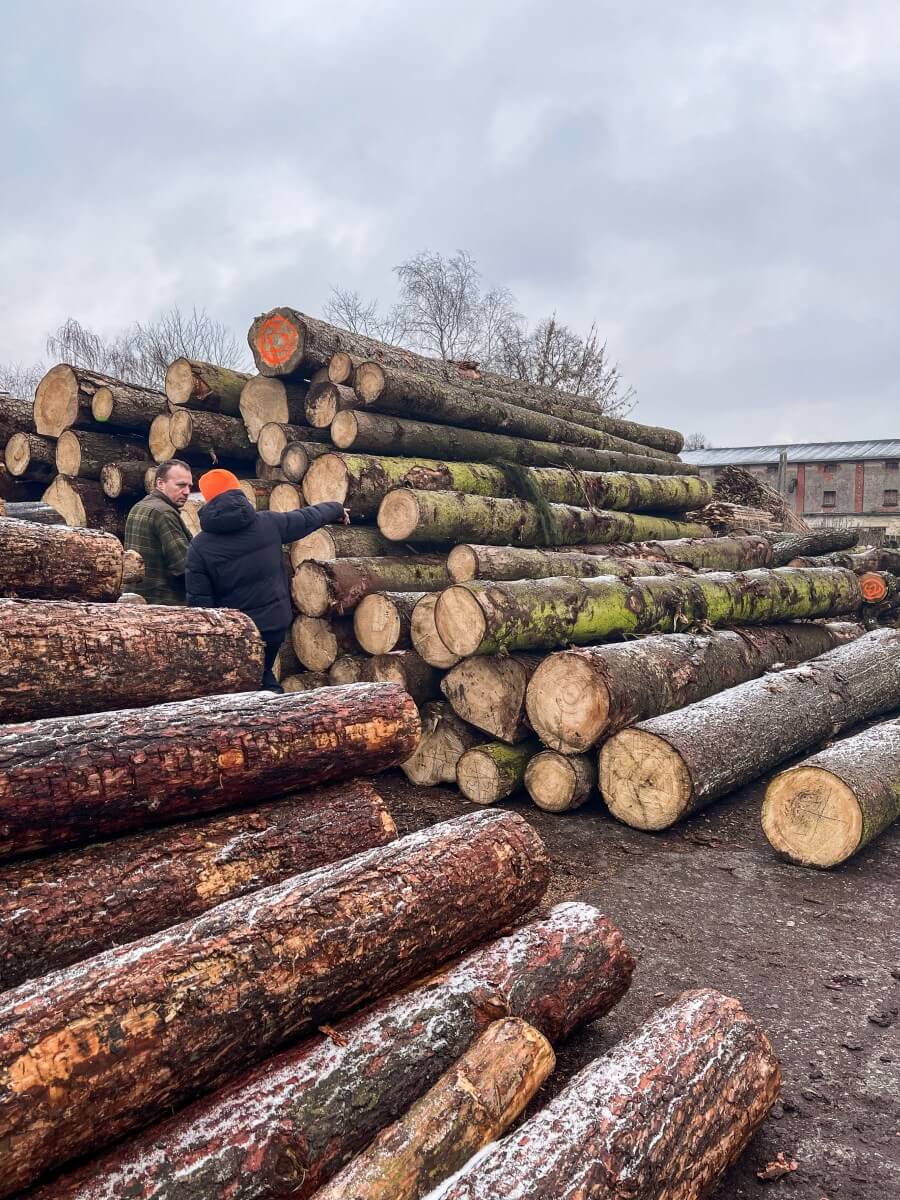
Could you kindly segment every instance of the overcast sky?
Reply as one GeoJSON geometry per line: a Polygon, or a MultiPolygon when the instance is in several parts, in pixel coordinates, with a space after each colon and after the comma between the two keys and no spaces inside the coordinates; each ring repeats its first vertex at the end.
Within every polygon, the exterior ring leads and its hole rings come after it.
{"type": "Polygon", "coordinates": [[[424,248],[474,253],[488,285],[505,284],[533,319],[552,311],[581,330],[595,318],[639,399],[635,418],[705,432],[717,445],[898,436],[900,429],[900,7],[895,0],[758,0],[744,7],[717,0],[559,1],[455,0],[453,4],[364,0],[265,4],[218,0],[30,0],[6,2],[0,56],[0,363],[42,359],[45,334],[70,314],[107,333],[173,304],[203,306],[243,334],[256,313],[283,303],[319,313],[334,283],[389,300],[395,263],[424,248]]]}

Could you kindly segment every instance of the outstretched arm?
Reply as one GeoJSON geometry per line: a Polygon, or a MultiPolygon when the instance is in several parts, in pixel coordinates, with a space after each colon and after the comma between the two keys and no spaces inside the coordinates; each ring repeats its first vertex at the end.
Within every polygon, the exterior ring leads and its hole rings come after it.
{"type": "Polygon", "coordinates": [[[277,520],[282,542],[286,543],[298,540],[326,525],[345,521],[345,510],[340,502],[324,502],[291,512],[269,514],[277,520]]]}

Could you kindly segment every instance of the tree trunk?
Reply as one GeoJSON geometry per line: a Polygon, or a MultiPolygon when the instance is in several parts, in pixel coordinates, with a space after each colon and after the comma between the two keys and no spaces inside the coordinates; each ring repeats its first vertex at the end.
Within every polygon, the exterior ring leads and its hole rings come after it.
{"type": "Polygon", "coordinates": [[[239,489],[249,501],[256,511],[267,511],[270,507],[271,496],[275,488],[285,486],[277,481],[268,481],[257,479],[244,479],[239,481],[239,489]]]}
{"type": "Polygon", "coordinates": [[[178,452],[188,450],[196,454],[207,454],[214,463],[220,459],[253,462],[257,456],[255,447],[248,437],[243,422],[234,418],[211,412],[192,412],[182,408],[172,414],[169,424],[169,435],[178,452]]]}
{"type": "MultiPolygon", "coordinates": [[[[419,737],[419,716],[408,696],[388,684],[276,697],[263,692],[208,697],[126,713],[112,712],[88,718],[57,718],[6,731],[0,737],[0,858],[23,854],[258,801],[261,795],[272,798],[321,782],[375,772],[407,759],[419,737]]],[[[150,606],[138,612],[134,623],[148,622],[157,610],[150,606]]],[[[118,618],[129,612],[129,606],[109,605],[118,618]]]]}
{"type": "Polygon", "coordinates": [[[795,557],[815,556],[837,551],[849,550],[859,543],[859,530],[855,528],[824,528],[782,538],[773,544],[773,565],[780,566],[790,563],[795,557]]]}
{"type": "MultiPolygon", "coordinates": [[[[39,383],[35,393],[34,414],[35,429],[39,433],[55,438],[71,427],[94,428],[93,401],[97,398],[99,412],[104,413],[108,408],[111,414],[119,409],[132,414],[148,414],[153,407],[158,412],[165,408],[165,396],[160,392],[133,385],[96,372],[66,364],[59,364],[51,369],[39,383]]],[[[126,426],[141,431],[149,427],[149,423],[126,426]]],[[[112,414],[106,420],[113,422],[112,414]]]]}
{"type": "MultiPolygon", "coordinates": [[[[260,428],[256,443],[258,454],[266,464],[275,467],[281,467],[288,446],[300,445],[305,452],[308,460],[331,452],[330,439],[320,431],[302,426],[273,422],[268,422],[260,428]]],[[[304,475],[299,479],[290,481],[299,483],[304,475]]],[[[296,452],[294,458],[298,457],[300,452],[296,452]]],[[[304,473],[308,467],[304,467],[304,473]]]]}
{"type": "MultiPolygon", "coordinates": [[[[143,497],[147,492],[146,484],[148,467],[146,461],[137,459],[133,461],[118,461],[107,463],[101,468],[99,479],[102,491],[109,499],[131,499],[143,497]]],[[[151,469],[155,476],[155,464],[151,469]]]]}
{"type": "Polygon", "coordinates": [[[239,408],[250,441],[256,442],[262,428],[268,423],[272,422],[290,426],[306,424],[304,409],[308,386],[305,381],[293,380],[269,379],[262,375],[250,378],[241,393],[239,408]]]}
{"type": "Polygon", "coordinates": [[[56,477],[43,494],[42,500],[62,515],[68,525],[75,527],[89,527],[103,530],[113,534],[121,539],[124,535],[126,512],[107,498],[97,481],[60,476],[56,477]]]}
{"type": "Polygon", "coordinates": [[[594,759],[586,755],[566,756],[549,749],[536,754],[527,765],[525,776],[525,787],[535,805],[542,810],[555,813],[573,811],[584,805],[591,797],[597,782],[597,769],[594,759]]]}
{"type": "Polygon", "coordinates": [[[548,861],[536,832],[514,813],[490,813],[465,816],[383,847],[234,900],[192,920],[16,989],[0,1002],[0,1063],[5,1086],[0,1089],[0,1125],[8,1144],[0,1195],[8,1196],[56,1166],[106,1144],[168,1112],[191,1097],[328,1020],[419,977],[520,918],[541,899],[549,879],[548,861]]]}
{"type": "Polygon", "coordinates": [[[306,692],[329,686],[329,680],[328,675],[320,672],[302,671],[284,677],[280,682],[284,692],[306,692]]]}
{"type": "Polygon", "coordinates": [[[122,460],[131,460],[143,463],[145,470],[150,461],[145,443],[93,432],[68,429],[61,434],[56,443],[56,466],[60,475],[99,480],[104,465],[122,460]]]}
{"type": "Polygon", "coordinates": [[[492,657],[475,657],[464,660],[450,670],[441,683],[441,690],[459,717],[475,727],[504,742],[515,743],[532,736],[525,714],[525,698],[529,681],[543,660],[541,655],[518,654],[492,657]]]}
{"type": "Polygon", "coordinates": [[[107,384],[96,388],[91,401],[91,413],[93,421],[108,432],[111,428],[137,434],[146,435],[156,417],[170,411],[165,393],[133,386],[116,381],[111,381],[107,384]]]}
{"type": "Polygon", "coordinates": [[[291,482],[282,470],[278,467],[272,467],[268,465],[258,456],[254,465],[254,477],[269,482],[291,482]]]}
{"type": "Polygon", "coordinates": [[[894,719],[872,727],[833,745],[774,777],[766,791],[762,812],[762,828],[774,849],[798,865],[826,868],[843,863],[900,818],[900,720],[894,719]]]}
{"type": "Polygon", "coordinates": [[[53,439],[32,433],[24,432],[15,432],[7,439],[3,458],[7,469],[14,478],[49,482],[56,473],[56,443],[53,439]]]}
{"type": "MultiPolygon", "coordinates": [[[[138,611],[115,605],[78,603],[55,600],[0,600],[0,634],[4,671],[0,687],[0,720],[7,722],[143,706],[221,692],[245,691],[258,687],[262,669],[262,642],[251,619],[236,611],[154,606],[138,611]]],[[[87,550],[82,540],[70,552],[74,561],[95,553],[96,542],[92,539],[87,550]]],[[[115,570],[121,580],[122,551],[117,547],[115,570]]]]}
{"type": "Polygon", "coordinates": [[[64,517],[55,509],[40,501],[16,502],[5,501],[3,505],[3,514],[10,519],[35,523],[42,525],[50,525],[59,526],[65,524],[64,517]]]}
{"type": "Polygon", "coordinates": [[[608,575],[626,579],[639,576],[691,574],[693,569],[678,564],[639,558],[602,557],[577,551],[459,544],[453,548],[447,558],[448,571],[454,583],[482,580],[497,582],[561,577],[586,578],[608,575]]]}
{"type": "Polygon", "coordinates": [[[486,743],[468,750],[461,757],[457,766],[457,785],[464,796],[472,802],[483,805],[489,805],[507,798],[524,787],[525,772],[530,759],[542,749],[537,741],[531,740],[514,746],[501,742],[486,743]]]}
{"type": "Polygon", "coordinates": [[[408,552],[403,545],[390,542],[374,527],[337,525],[324,527],[291,544],[290,552],[292,564],[296,569],[302,562],[312,559],[327,562],[342,558],[371,558],[403,555],[408,552]]]}
{"type": "Polygon", "coordinates": [[[640,723],[615,735],[600,751],[600,783],[605,801],[616,818],[643,830],[664,828],[753,780],[792,757],[851,726],[900,707],[900,630],[879,629],[791,670],[756,679],[684,709],[640,723]]]}
{"type": "Polygon", "coordinates": [[[367,678],[378,683],[393,683],[399,685],[420,705],[439,696],[439,673],[422,659],[413,649],[382,654],[371,658],[367,678]]]}
{"type": "Polygon", "coordinates": [[[309,616],[321,616],[334,613],[343,614],[352,611],[363,597],[373,592],[388,591],[436,591],[447,586],[450,582],[446,567],[446,559],[441,556],[422,555],[416,558],[346,558],[328,562],[309,560],[300,564],[295,573],[292,588],[294,603],[300,612],[309,616]]]}
{"type": "Polygon", "coordinates": [[[699,634],[669,634],[623,643],[563,651],[546,657],[533,675],[526,698],[527,715],[538,737],[549,747],[565,754],[582,754],[624,727],[689,705],[765,674],[780,664],[786,666],[811,659],[863,634],[861,626],[844,622],[825,625],[806,623],[699,634]]]}
{"type": "Polygon", "coordinates": [[[501,584],[475,583],[454,586],[442,593],[435,609],[438,634],[450,650],[461,655],[497,653],[503,650],[550,649],[568,644],[583,645],[618,636],[671,631],[696,626],[733,624],[765,624],[780,621],[835,616],[856,611],[862,606],[858,580],[853,573],[836,569],[787,569],[739,573],[615,580],[609,578],[528,580],[501,584]]]}
{"type": "Polygon", "coordinates": [[[23,399],[0,393],[0,442],[5,442],[17,432],[35,432],[33,404],[23,399]]]}
{"type": "Polygon", "coordinates": [[[177,406],[185,406],[194,410],[208,410],[237,417],[241,416],[240,400],[243,389],[252,378],[250,374],[213,364],[181,357],[172,362],[167,368],[165,380],[165,391],[170,404],[177,406]]]}
{"type": "Polygon", "coordinates": [[[493,1023],[438,1082],[417,1102],[318,1193],[318,1200],[418,1200],[461,1168],[485,1146],[499,1137],[523,1112],[555,1067],[555,1056],[549,1042],[531,1026],[515,1017],[493,1023]]]}
{"type": "Polygon", "coordinates": [[[555,1098],[516,1131],[464,1167],[455,1178],[433,1193],[431,1200],[557,1200],[562,1196],[608,1200],[671,1200],[708,1196],[769,1114],[778,1096],[781,1080],[778,1060],[765,1034],[736,1000],[707,989],[683,993],[674,1003],[654,1014],[636,1033],[581,1070],[555,1098]]]}
{"type": "Polygon", "coordinates": [[[371,594],[363,598],[354,613],[354,632],[359,646],[369,654],[380,655],[399,650],[406,650],[412,647],[410,631],[412,613],[415,606],[426,592],[383,592],[371,594]]]}
{"type": "Polygon", "coordinates": [[[401,764],[401,768],[411,783],[420,786],[435,786],[441,784],[455,784],[458,762],[464,752],[483,741],[481,734],[456,716],[447,702],[434,701],[424,705],[421,711],[422,733],[419,743],[412,755],[401,764]]]}
{"type": "MultiPolygon", "coordinates": [[[[5,519],[0,519],[0,593],[7,596],[108,601],[116,600],[122,590],[123,574],[123,547],[117,539],[103,532],[5,519]]],[[[10,666],[10,651],[4,646],[4,666],[10,666]]]]}
{"type": "Polygon", "coordinates": [[[346,411],[338,414],[331,426],[331,440],[338,449],[358,452],[472,462],[510,462],[525,466],[557,466],[589,471],[626,471],[679,475],[700,473],[689,465],[674,459],[647,458],[639,455],[557,444],[403,419],[375,413],[346,411]]]}
{"type": "MultiPolygon", "coordinates": [[[[151,455],[156,463],[164,462],[175,457],[179,452],[172,439],[170,430],[171,422],[171,413],[167,410],[154,418],[148,432],[148,447],[151,455]]],[[[196,462],[198,457],[190,458],[189,452],[180,454],[182,458],[187,458],[192,462],[196,462]]]]}
{"type": "Polygon", "coordinates": [[[289,631],[276,656],[272,669],[275,680],[281,683],[283,678],[299,671],[301,666],[294,650],[292,639],[289,631]]]}
{"type": "Polygon", "coordinates": [[[145,573],[145,566],[142,556],[136,550],[124,550],[122,561],[122,588],[127,589],[143,581],[145,573]]]}
{"type": "Polygon", "coordinates": [[[126,837],[4,867],[0,906],[0,991],[183,922],[231,899],[388,842],[396,838],[396,827],[381,797],[365,782],[351,781],[222,816],[126,837]]]}
{"type": "Polygon", "coordinates": [[[306,422],[310,427],[326,431],[339,411],[354,410],[360,406],[353,389],[325,380],[311,388],[307,397],[304,410],[306,422]]]}
{"type": "Polygon", "coordinates": [[[835,552],[817,556],[798,556],[786,565],[810,567],[835,566],[853,570],[859,574],[871,571],[900,574],[900,550],[883,547],[870,547],[858,552],[835,552]]]}
{"type": "Polygon", "coordinates": [[[451,653],[444,644],[438,633],[435,620],[435,614],[439,593],[431,593],[423,596],[416,606],[411,618],[410,635],[413,646],[427,664],[446,671],[460,661],[460,656],[451,653]]]}
{"type": "Polygon", "coordinates": [[[519,499],[498,499],[453,492],[422,492],[400,487],[386,496],[378,510],[378,528],[388,540],[431,543],[468,541],[505,546],[554,546],[583,543],[620,543],[630,538],[657,538],[702,537],[710,532],[705,526],[648,515],[589,510],[561,504],[534,505],[519,499]]]}
{"type": "Polygon", "coordinates": [[[334,617],[330,619],[314,618],[300,615],[294,618],[292,626],[292,641],[299,662],[310,671],[321,672],[327,671],[341,654],[357,652],[358,646],[354,634],[352,617],[334,617]]]}
{"type": "Polygon", "coordinates": [[[122,1200],[122,1187],[138,1186],[143,1200],[254,1200],[283,1195],[306,1200],[387,1124],[398,1117],[450,1068],[493,1019],[516,1015],[537,1027],[552,1043],[563,1039],[575,1028],[607,1013],[627,990],[635,962],[617,929],[593,907],[572,903],[556,906],[549,915],[477,950],[431,979],[340,1022],[334,1030],[290,1048],[221,1090],[206,1097],[40,1192],[33,1200],[122,1200]]]}
{"type": "Polygon", "coordinates": [[[627,558],[643,558],[680,564],[698,570],[733,571],[773,566],[771,542],[758,534],[724,537],[690,538],[629,544],[570,547],[584,553],[627,558]]]}

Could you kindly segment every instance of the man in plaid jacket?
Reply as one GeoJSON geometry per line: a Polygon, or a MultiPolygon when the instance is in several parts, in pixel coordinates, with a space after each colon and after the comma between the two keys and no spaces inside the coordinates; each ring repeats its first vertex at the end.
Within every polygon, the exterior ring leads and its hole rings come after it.
{"type": "Polygon", "coordinates": [[[191,493],[192,475],[189,466],[178,459],[160,463],[156,471],[154,492],[138,502],[128,515],[125,534],[125,548],[139,552],[144,562],[144,579],[135,589],[150,604],[182,605],[186,603],[185,586],[185,571],[190,535],[179,514],[191,493]]]}

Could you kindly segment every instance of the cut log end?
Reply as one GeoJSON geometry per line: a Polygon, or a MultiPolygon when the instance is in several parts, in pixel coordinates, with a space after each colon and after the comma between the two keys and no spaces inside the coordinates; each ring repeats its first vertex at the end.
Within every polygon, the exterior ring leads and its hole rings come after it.
{"type": "Polygon", "coordinates": [[[327,527],[324,527],[291,544],[290,551],[291,564],[296,569],[303,562],[311,560],[318,561],[336,561],[337,553],[333,536],[327,527]]]}
{"type": "Polygon", "coordinates": [[[114,397],[110,388],[105,386],[97,389],[93,396],[91,404],[92,416],[95,421],[103,423],[111,418],[114,408],[114,397]]]}
{"type": "Polygon", "coordinates": [[[354,390],[361,401],[366,404],[370,404],[376,401],[382,394],[385,384],[385,377],[383,368],[377,363],[373,361],[365,361],[356,368],[354,375],[354,390]]]}
{"type": "Polygon", "coordinates": [[[453,548],[448,556],[448,571],[454,583],[463,583],[476,579],[478,572],[478,563],[477,556],[471,547],[467,545],[460,545],[453,548]]]}
{"type": "Polygon", "coordinates": [[[267,422],[260,430],[256,441],[258,455],[267,466],[280,467],[284,453],[288,444],[288,439],[282,425],[277,422],[267,422]]]}
{"type": "Polygon", "coordinates": [[[190,361],[185,358],[178,358],[168,366],[165,378],[165,392],[170,402],[175,405],[185,405],[189,403],[194,393],[194,375],[190,361]]]}
{"type": "Polygon", "coordinates": [[[305,330],[302,324],[287,317],[283,312],[276,310],[255,321],[251,330],[251,346],[261,371],[275,375],[288,374],[297,369],[302,362],[305,348],[305,330]]]}
{"type": "Polygon", "coordinates": [[[349,474],[343,460],[336,455],[326,454],[311,465],[304,479],[304,494],[308,504],[313,504],[328,501],[345,502],[349,491],[349,474]]]}
{"type": "Polygon", "coordinates": [[[337,351],[331,358],[327,367],[329,381],[338,384],[348,384],[352,378],[354,369],[352,356],[347,351],[337,351]]]}
{"type": "Polygon", "coordinates": [[[294,592],[302,597],[304,616],[321,617],[329,611],[330,597],[327,577],[315,561],[308,561],[300,564],[296,571],[294,592]]]}
{"type": "Polygon", "coordinates": [[[41,380],[37,387],[35,395],[34,414],[35,427],[37,432],[48,436],[57,437],[77,419],[79,408],[79,386],[76,374],[72,367],[67,364],[57,364],[41,380]]]}
{"type": "Polygon", "coordinates": [[[883,600],[887,595],[888,589],[886,581],[883,575],[876,572],[865,572],[859,579],[860,587],[864,601],[868,603],[877,603],[883,600]]]}
{"type": "Polygon", "coordinates": [[[588,800],[594,784],[594,770],[591,761],[586,758],[567,758],[553,751],[545,751],[536,755],[528,764],[525,775],[525,785],[535,805],[542,810],[554,813],[571,811],[580,807],[588,800]]]}
{"type": "Polygon", "coordinates": [[[269,497],[269,511],[276,512],[288,512],[297,510],[302,507],[297,487],[291,483],[278,483],[272,490],[269,497]]]}
{"type": "Polygon", "coordinates": [[[477,600],[465,587],[453,586],[440,593],[435,610],[435,620],[438,636],[450,652],[461,658],[476,653],[487,632],[487,621],[477,600]]]}
{"type": "Polygon", "coordinates": [[[396,605],[387,595],[373,594],[363,598],[354,614],[354,631],[360,646],[368,653],[374,655],[385,654],[395,649],[400,638],[402,626],[401,616],[396,605]]]}
{"type": "Polygon", "coordinates": [[[529,686],[526,703],[530,723],[547,746],[562,753],[582,753],[594,746],[607,727],[610,709],[609,690],[600,682],[587,664],[564,652],[549,656],[537,669],[529,686]]]}
{"type": "Polygon", "coordinates": [[[829,771],[820,767],[801,766],[781,773],[768,785],[762,809],[762,824],[765,835],[775,850],[800,865],[827,868],[843,862],[858,849],[863,834],[863,815],[858,801],[851,788],[829,771]]]}
{"type": "Polygon", "coordinates": [[[280,466],[282,472],[289,481],[296,483],[303,481],[310,466],[310,456],[305,446],[300,443],[294,442],[286,445],[281,457],[280,466]]]}
{"type": "Polygon", "coordinates": [[[608,741],[601,750],[599,764],[600,788],[605,802],[611,813],[624,823],[641,830],[659,830],[669,827],[683,815],[689,806],[693,790],[691,778],[684,762],[676,750],[656,735],[635,728],[623,730],[608,741]]]}
{"type": "Polygon", "coordinates": [[[330,427],[330,434],[333,444],[339,449],[348,449],[352,447],[358,436],[358,420],[355,412],[349,410],[338,413],[330,427]]]}
{"type": "Polygon", "coordinates": [[[382,500],[378,512],[377,523],[380,531],[388,539],[394,541],[406,541],[414,534],[419,524],[421,517],[418,499],[412,491],[400,488],[391,492],[382,500]]]}
{"type": "Polygon", "coordinates": [[[18,478],[24,476],[28,470],[31,459],[31,451],[27,434],[19,432],[13,434],[7,441],[5,449],[5,464],[10,474],[18,478]]]}
{"type": "Polygon", "coordinates": [[[410,635],[413,646],[426,663],[438,669],[448,670],[460,662],[460,657],[449,650],[439,636],[435,622],[435,611],[439,596],[437,592],[425,596],[418,602],[412,614],[410,635]]]}
{"type": "Polygon", "coordinates": [[[169,438],[177,450],[182,450],[190,445],[193,434],[193,419],[189,411],[182,409],[170,415],[169,422],[169,438]]]}
{"type": "Polygon", "coordinates": [[[154,418],[150,426],[148,434],[148,445],[153,459],[158,463],[168,460],[177,456],[178,449],[172,438],[170,414],[163,413],[154,418]]]}
{"type": "Polygon", "coordinates": [[[80,472],[82,456],[81,445],[76,435],[70,430],[65,430],[59,437],[56,444],[56,465],[59,473],[70,477],[77,477],[80,472]]]}
{"type": "Polygon", "coordinates": [[[473,803],[486,806],[496,803],[506,795],[498,765],[488,754],[483,753],[476,747],[463,754],[457,765],[457,786],[464,796],[473,803]]]}

